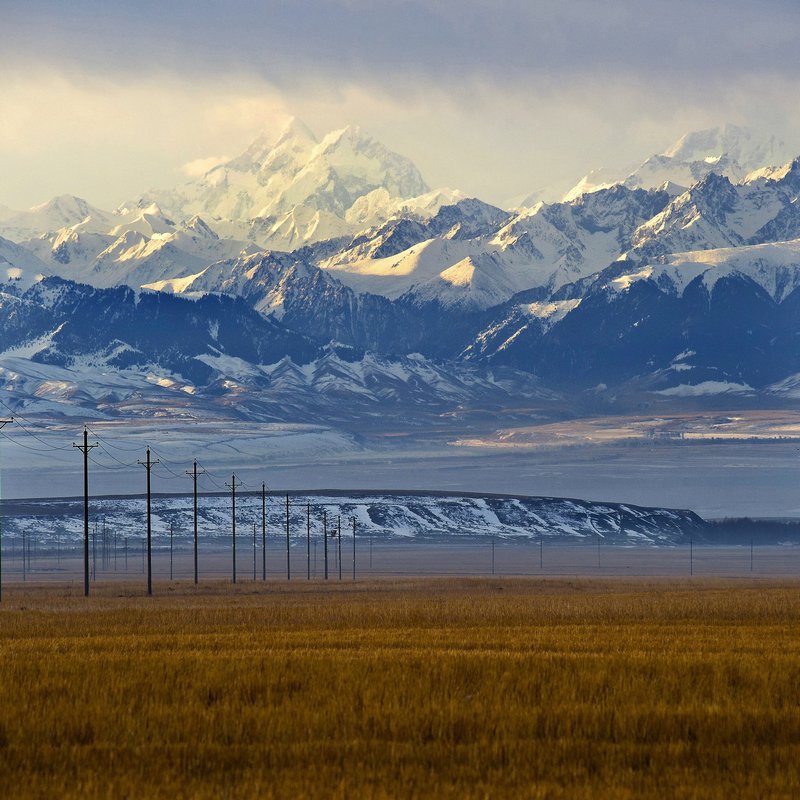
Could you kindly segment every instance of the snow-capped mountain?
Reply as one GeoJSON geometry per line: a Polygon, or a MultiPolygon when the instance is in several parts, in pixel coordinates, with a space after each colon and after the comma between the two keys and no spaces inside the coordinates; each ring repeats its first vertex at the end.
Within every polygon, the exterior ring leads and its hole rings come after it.
{"type": "Polygon", "coordinates": [[[798,202],[800,195],[800,158],[771,173],[769,177],[751,177],[740,183],[733,183],[726,177],[711,173],[687,191],[677,197],[661,212],[639,227],[631,237],[634,253],[648,257],[674,252],[736,246],[777,240],[788,236],[792,238],[800,225],[798,202]]]}
{"type": "Polygon", "coordinates": [[[536,288],[553,290],[605,267],[630,245],[630,236],[636,228],[663,208],[669,199],[665,193],[637,191],[617,187],[567,203],[544,205],[513,215],[472,199],[441,208],[437,215],[422,223],[412,220],[392,221],[355,239],[350,246],[319,264],[356,292],[375,294],[417,305],[432,304],[453,308],[484,309],[503,303],[517,293],[536,288]]]}
{"type": "MultiPolygon", "coordinates": [[[[353,127],[317,139],[296,121],[274,142],[260,137],[244,153],[185,186],[107,213],[69,196],[0,222],[20,234],[45,225],[19,245],[0,239],[1,359],[23,377],[23,361],[85,375],[53,377],[54,385],[106,385],[97,370],[124,372],[136,397],[151,385],[144,372],[179,387],[184,402],[240,403],[242,413],[286,420],[288,413],[330,414],[330,397],[348,397],[347,414],[370,414],[382,398],[404,408],[445,410],[453,404],[509,404],[543,390],[532,374],[553,386],[585,389],[604,384],[616,399],[646,392],[662,398],[718,391],[753,397],[775,394],[800,371],[796,322],[800,289],[800,160],[764,167],[782,146],[731,126],[687,135],[655,159],[689,187],[665,182],[652,159],[624,180],[561,202],[508,211],[449,190],[428,191],[414,166],[353,127]],[[75,310],[89,308],[101,323],[83,326],[75,310]],[[519,370],[500,386],[492,369],[519,370]],[[156,327],[150,338],[136,331],[156,327]],[[264,251],[265,241],[282,244],[264,251]]],[[[36,397],[38,377],[25,384],[36,397]]]]}
{"type": "Polygon", "coordinates": [[[0,293],[0,389],[10,407],[32,413],[63,405],[62,414],[86,410],[103,415],[147,414],[160,407],[162,414],[203,417],[215,414],[264,420],[340,420],[349,416],[439,414],[461,406],[510,405],[522,398],[554,398],[533,376],[504,369],[489,371],[473,365],[435,362],[421,355],[384,356],[341,345],[321,345],[276,320],[262,316],[241,298],[206,295],[194,301],[154,292],[137,293],[128,288],[100,289],[55,278],[45,278],[19,294],[0,293]]]}
{"type": "Polygon", "coordinates": [[[673,398],[724,395],[755,396],[777,392],[776,385],[800,371],[800,244],[796,241],[681,253],[659,257],[649,263],[622,258],[595,276],[561,291],[546,302],[510,302],[477,336],[464,353],[464,358],[532,370],[546,381],[589,388],[599,385],[611,392],[649,391],[673,398]]]}
{"type": "Polygon", "coordinates": [[[589,173],[564,195],[564,200],[571,200],[583,194],[621,183],[630,188],[656,188],[673,185],[687,189],[710,174],[722,175],[736,182],[741,181],[752,171],[784,163],[795,155],[785,144],[772,135],[764,135],[748,128],[728,123],[718,127],[686,133],[663,152],[650,157],[633,169],[617,172],[607,169],[599,169],[589,173]]]}
{"type": "MultiPolygon", "coordinates": [[[[219,222],[219,229],[276,249],[291,250],[305,243],[353,233],[356,229],[412,207],[419,211],[437,206],[437,195],[430,196],[428,188],[415,166],[407,159],[393,152],[355,126],[331,132],[320,140],[300,121],[292,120],[274,143],[266,136],[259,137],[239,156],[210,170],[202,176],[177,189],[165,192],[152,191],[132,205],[141,206],[155,202],[179,220],[195,215],[219,222]],[[407,201],[421,195],[419,202],[410,206],[407,201]]],[[[444,192],[440,203],[453,194],[444,192]]]]}
{"type": "Polygon", "coordinates": [[[28,286],[40,275],[44,274],[47,268],[43,262],[27,249],[11,241],[0,238],[0,290],[2,290],[2,285],[7,283],[28,286]]]}
{"type": "Polygon", "coordinates": [[[23,212],[14,213],[4,218],[0,217],[0,236],[19,242],[62,229],[77,226],[88,232],[105,232],[115,225],[116,219],[114,214],[100,210],[81,198],[69,195],[62,195],[23,212]]]}
{"type": "Polygon", "coordinates": [[[23,242],[24,247],[37,256],[44,265],[41,272],[104,287],[123,285],[135,287],[169,277],[181,277],[198,273],[213,262],[259,251],[253,243],[219,237],[199,216],[176,224],[156,206],[152,205],[114,220],[115,224],[106,234],[87,231],[79,224],[23,242]]]}

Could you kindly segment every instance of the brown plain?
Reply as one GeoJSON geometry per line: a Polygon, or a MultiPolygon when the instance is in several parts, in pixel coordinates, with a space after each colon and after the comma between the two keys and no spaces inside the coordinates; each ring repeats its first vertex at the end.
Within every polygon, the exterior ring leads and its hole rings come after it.
{"type": "Polygon", "coordinates": [[[0,613],[0,798],[86,798],[416,798],[787,798],[800,796],[800,584],[794,581],[714,580],[413,579],[323,586],[319,584],[157,585],[155,598],[142,597],[140,587],[100,583],[89,600],[66,588],[14,586],[5,592],[0,613]]]}

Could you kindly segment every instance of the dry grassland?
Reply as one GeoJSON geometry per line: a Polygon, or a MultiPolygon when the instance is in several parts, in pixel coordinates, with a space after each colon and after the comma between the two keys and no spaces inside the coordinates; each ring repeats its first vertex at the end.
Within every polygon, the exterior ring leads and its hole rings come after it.
{"type": "Polygon", "coordinates": [[[620,798],[787,798],[800,796],[800,584],[787,582],[526,580],[455,579],[360,583],[353,585],[238,585],[156,587],[156,598],[141,597],[139,587],[101,586],[89,601],[61,589],[16,587],[5,593],[0,611],[0,797],[95,798],[441,797],[620,798]]]}

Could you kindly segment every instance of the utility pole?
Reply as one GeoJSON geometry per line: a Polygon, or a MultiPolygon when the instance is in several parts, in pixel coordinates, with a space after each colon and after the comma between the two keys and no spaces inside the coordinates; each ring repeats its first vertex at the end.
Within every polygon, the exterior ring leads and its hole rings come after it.
{"type": "Polygon", "coordinates": [[[353,545],[353,560],[352,564],[353,570],[353,581],[357,580],[356,579],[356,520],[354,516],[352,519],[353,545]]]}
{"type": "Polygon", "coordinates": [[[230,483],[225,486],[231,490],[232,528],[232,583],[236,584],[236,511],[235,509],[236,489],[241,487],[242,483],[238,483],[234,472],[230,483]]]}
{"type": "Polygon", "coordinates": [[[307,577],[309,581],[311,578],[311,559],[310,536],[310,501],[307,504],[307,577]]]}
{"type": "Polygon", "coordinates": [[[491,543],[491,567],[492,575],[496,574],[495,573],[495,538],[492,534],[491,543]]]}
{"type": "Polygon", "coordinates": [[[254,520],[253,525],[253,581],[256,582],[256,574],[257,552],[256,524],[254,520]]]}
{"type": "Polygon", "coordinates": [[[323,508],[323,523],[324,545],[324,579],[327,581],[329,577],[328,566],[328,540],[327,517],[327,510],[323,508]]]}
{"type": "Polygon", "coordinates": [[[99,446],[98,442],[90,445],[88,442],[88,430],[85,425],[83,435],[83,445],[73,443],[73,447],[77,448],[83,453],[84,471],[84,595],[89,596],[89,515],[88,492],[88,457],[90,450],[99,446]]]}
{"type": "Polygon", "coordinates": [[[337,515],[337,533],[338,545],[337,544],[338,551],[338,562],[339,580],[342,581],[342,560],[341,539],[342,541],[341,532],[341,517],[337,515]]]}
{"type": "Polygon", "coordinates": [[[148,595],[152,595],[152,552],[151,535],[152,531],[151,508],[151,470],[154,465],[159,463],[159,460],[151,461],[151,452],[149,447],[146,448],[146,459],[143,463],[140,459],[137,463],[143,466],[146,470],[146,489],[147,493],[146,508],[146,515],[147,533],[146,544],[147,576],[147,589],[148,595]]]}
{"type": "Polygon", "coordinates": [[[169,536],[170,546],[170,581],[174,580],[173,579],[173,524],[171,521],[170,526],[170,532],[169,536]]]}
{"type": "Polygon", "coordinates": [[[262,482],[262,580],[266,582],[267,576],[266,545],[266,484],[262,482]]]}
{"type": "MultiPolygon", "coordinates": [[[[0,520],[0,601],[2,601],[2,524],[0,520]]],[[[5,427],[5,426],[14,422],[13,418],[6,418],[4,419],[0,419],[0,430],[5,427]]]]}
{"type": "Polygon", "coordinates": [[[290,540],[289,495],[287,492],[286,497],[286,544],[287,566],[287,581],[291,580],[290,557],[290,540]]]}
{"type": "Polygon", "coordinates": [[[194,583],[198,585],[198,500],[197,481],[198,475],[205,473],[205,470],[198,471],[196,458],[193,462],[193,470],[185,473],[193,479],[193,524],[194,546],[194,583]]]}

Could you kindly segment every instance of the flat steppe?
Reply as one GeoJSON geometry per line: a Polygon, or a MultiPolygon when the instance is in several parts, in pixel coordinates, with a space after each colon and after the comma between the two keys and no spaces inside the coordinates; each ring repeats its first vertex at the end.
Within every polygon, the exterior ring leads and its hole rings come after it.
{"type": "Polygon", "coordinates": [[[139,583],[97,583],[88,601],[73,587],[20,584],[5,587],[0,613],[0,797],[95,797],[178,798],[322,797],[787,798],[800,796],[800,582],[794,579],[656,578],[553,578],[389,578],[352,583],[169,584],[148,599],[139,583]]]}

